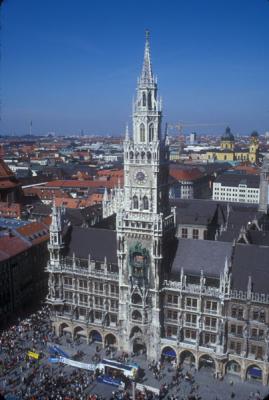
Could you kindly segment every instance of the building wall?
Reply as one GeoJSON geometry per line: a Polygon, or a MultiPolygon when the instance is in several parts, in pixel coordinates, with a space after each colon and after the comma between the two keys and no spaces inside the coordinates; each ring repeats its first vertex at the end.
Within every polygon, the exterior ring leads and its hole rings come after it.
{"type": "Polygon", "coordinates": [[[208,238],[208,227],[206,226],[194,226],[179,224],[176,231],[176,235],[178,238],[189,239],[195,239],[204,240],[208,238]]]}
{"type": "Polygon", "coordinates": [[[33,246],[23,252],[19,253],[0,263],[0,271],[1,277],[0,288],[0,315],[1,321],[7,322],[12,316],[20,312],[21,312],[44,299],[47,293],[47,276],[45,272],[45,269],[48,257],[47,242],[44,242],[33,246]]]}
{"type": "Polygon", "coordinates": [[[218,182],[213,182],[213,200],[217,200],[234,202],[253,203],[259,203],[259,195],[260,189],[258,188],[247,187],[247,185],[241,185],[233,187],[231,186],[224,186],[218,182]]]}

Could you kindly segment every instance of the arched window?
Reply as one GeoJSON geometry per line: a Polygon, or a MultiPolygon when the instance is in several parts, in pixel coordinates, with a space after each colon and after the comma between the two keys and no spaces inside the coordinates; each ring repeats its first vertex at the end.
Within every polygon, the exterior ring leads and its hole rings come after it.
{"type": "Polygon", "coordinates": [[[142,151],[141,154],[141,160],[144,160],[145,158],[145,152],[142,151]]]}
{"type": "Polygon", "coordinates": [[[132,296],[132,303],[135,304],[142,304],[142,299],[140,295],[136,293],[135,292],[132,296]]]}
{"type": "Polygon", "coordinates": [[[148,198],[149,197],[145,196],[143,198],[143,208],[144,210],[148,210],[149,208],[149,203],[148,198]]]}
{"type": "Polygon", "coordinates": [[[143,123],[140,125],[140,140],[141,142],[145,142],[145,127],[143,123]]]}
{"type": "Polygon", "coordinates": [[[130,151],[130,159],[133,160],[134,156],[134,155],[133,151],[130,151]]]}
{"type": "Polygon", "coordinates": [[[147,159],[149,163],[151,160],[151,153],[149,152],[147,152],[147,159]]]}
{"type": "Polygon", "coordinates": [[[134,310],[132,314],[132,319],[136,321],[142,321],[142,316],[140,312],[136,310],[134,310]]]}
{"type": "Polygon", "coordinates": [[[152,108],[152,100],[151,93],[148,93],[148,109],[151,110],[152,108]]]}
{"type": "Polygon", "coordinates": [[[134,209],[138,209],[138,198],[135,194],[135,196],[133,196],[133,207],[134,209]]]}
{"type": "Polygon", "coordinates": [[[149,142],[152,142],[154,138],[154,125],[152,124],[150,124],[149,129],[149,142]]]}
{"type": "Polygon", "coordinates": [[[144,108],[146,105],[146,95],[144,91],[143,93],[143,97],[142,104],[144,108]]]}

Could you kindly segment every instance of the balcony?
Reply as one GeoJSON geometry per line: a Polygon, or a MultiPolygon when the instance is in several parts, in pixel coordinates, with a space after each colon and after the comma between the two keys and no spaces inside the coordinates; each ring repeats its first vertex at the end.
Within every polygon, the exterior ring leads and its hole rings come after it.
{"type": "Polygon", "coordinates": [[[197,321],[196,323],[192,322],[190,322],[184,321],[184,327],[190,327],[197,328],[197,321]]]}
{"type": "Polygon", "coordinates": [[[105,294],[104,290],[93,289],[92,292],[94,292],[96,294],[101,295],[105,295],[105,294]]]}
{"type": "Polygon", "coordinates": [[[218,314],[218,310],[208,309],[204,309],[204,314],[217,315],[218,314]]]}
{"type": "Polygon", "coordinates": [[[83,306],[88,307],[88,302],[80,301],[79,300],[79,304],[78,302],[79,306],[83,306]]]}
{"type": "Polygon", "coordinates": [[[235,337],[239,338],[243,338],[243,333],[229,332],[229,335],[235,337]]]}
{"type": "Polygon", "coordinates": [[[178,320],[176,319],[174,319],[166,317],[165,319],[165,323],[167,323],[172,324],[170,323],[177,325],[178,325],[178,320]]]}
{"type": "Polygon", "coordinates": [[[80,293],[81,292],[89,292],[89,289],[84,287],[80,287],[80,285],[78,289],[80,293]]]}
{"type": "Polygon", "coordinates": [[[65,289],[74,289],[74,286],[71,284],[72,285],[66,284],[64,282],[63,287],[65,289]]]}
{"type": "Polygon", "coordinates": [[[163,306],[166,308],[170,308],[177,309],[181,307],[176,303],[168,303],[168,302],[163,306]]]}
{"type": "Polygon", "coordinates": [[[186,305],[185,308],[185,310],[188,310],[197,312],[198,311],[198,307],[196,306],[197,307],[189,306],[186,305]]]}
{"type": "Polygon", "coordinates": [[[263,336],[259,336],[255,335],[256,336],[249,336],[249,339],[255,341],[264,341],[264,334],[263,336]]]}
{"type": "Polygon", "coordinates": [[[209,325],[204,325],[204,330],[212,332],[217,332],[217,326],[214,327],[209,325]]]}
{"type": "Polygon", "coordinates": [[[96,304],[94,305],[94,309],[99,310],[104,310],[104,305],[96,304]]]}

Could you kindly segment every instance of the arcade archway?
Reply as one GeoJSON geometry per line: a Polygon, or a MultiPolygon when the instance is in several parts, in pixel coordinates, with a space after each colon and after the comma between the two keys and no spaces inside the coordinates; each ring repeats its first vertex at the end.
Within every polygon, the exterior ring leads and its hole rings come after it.
{"type": "Polygon", "coordinates": [[[136,326],[132,328],[130,335],[130,339],[136,335],[142,335],[142,331],[141,328],[140,328],[137,326],[136,326]]]}
{"type": "Polygon", "coordinates": [[[205,354],[201,356],[199,360],[199,369],[202,368],[210,368],[215,369],[215,364],[214,359],[210,356],[206,354],[205,354]]]}
{"type": "Polygon", "coordinates": [[[112,334],[110,333],[106,335],[105,340],[105,346],[109,346],[116,347],[117,345],[117,340],[115,336],[112,334]]]}
{"type": "Polygon", "coordinates": [[[68,336],[72,336],[72,328],[67,324],[66,323],[62,323],[61,325],[60,323],[59,330],[59,336],[67,335],[68,336]]]}
{"type": "Polygon", "coordinates": [[[241,367],[239,363],[233,359],[226,364],[226,372],[227,374],[238,375],[240,376],[241,371],[241,367]]]}
{"type": "Polygon", "coordinates": [[[190,365],[195,365],[195,357],[191,351],[185,350],[181,352],[179,356],[180,363],[182,363],[190,365]]]}
{"type": "Polygon", "coordinates": [[[76,326],[74,329],[74,338],[78,338],[82,337],[86,338],[87,334],[85,330],[80,326],[76,326]]]}
{"type": "Polygon", "coordinates": [[[168,346],[167,346],[162,349],[162,356],[165,360],[170,361],[176,361],[177,359],[176,352],[172,347],[168,346]]]}
{"type": "Polygon", "coordinates": [[[247,368],[246,375],[247,380],[263,381],[262,380],[263,376],[263,372],[262,370],[259,366],[255,365],[251,365],[247,368]]]}
{"type": "Polygon", "coordinates": [[[147,350],[146,344],[142,338],[135,338],[133,342],[133,352],[135,355],[139,355],[146,354],[147,350]]]}
{"type": "Polygon", "coordinates": [[[89,335],[90,343],[94,342],[98,343],[102,343],[103,341],[101,334],[96,330],[92,330],[89,335]]]}

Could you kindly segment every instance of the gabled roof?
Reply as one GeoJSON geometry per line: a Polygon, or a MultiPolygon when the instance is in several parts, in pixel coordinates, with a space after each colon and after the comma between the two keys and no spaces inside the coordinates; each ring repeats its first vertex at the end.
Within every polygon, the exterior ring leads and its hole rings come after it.
{"type": "Polygon", "coordinates": [[[247,185],[248,188],[259,188],[260,180],[260,176],[258,175],[249,174],[235,173],[225,173],[221,175],[215,180],[215,183],[219,183],[224,186],[233,187],[237,187],[240,185],[247,185]]]}
{"type": "Polygon", "coordinates": [[[18,237],[9,235],[5,235],[0,237],[0,261],[3,261],[8,259],[28,249],[31,245],[22,239],[18,237]]]}
{"type": "Polygon", "coordinates": [[[16,229],[16,231],[32,244],[36,244],[40,243],[49,239],[49,231],[48,226],[41,222],[33,222],[16,229]]]}
{"type": "Polygon", "coordinates": [[[197,168],[188,168],[178,167],[171,165],[170,168],[170,175],[178,181],[193,181],[201,178],[202,176],[203,178],[203,173],[197,168]]]}
{"type": "Polygon", "coordinates": [[[232,285],[234,289],[245,291],[247,290],[248,281],[248,277],[251,276],[253,285],[252,291],[258,293],[269,294],[269,266],[268,262],[269,258],[269,246],[262,246],[242,244],[236,244],[234,252],[233,264],[232,271],[232,285]]]}
{"type": "Polygon", "coordinates": [[[211,223],[213,219],[216,214],[222,220],[218,223],[223,223],[223,218],[225,211],[223,206],[223,213],[219,213],[218,210],[221,206],[216,201],[204,200],[178,200],[171,200],[170,202],[171,206],[176,206],[176,210],[177,224],[195,225],[199,225],[206,226],[211,223]]]}
{"type": "Polygon", "coordinates": [[[4,161],[4,160],[0,158],[0,179],[14,177],[14,174],[8,166],[4,161]]]}
{"type": "MultiPolygon", "coordinates": [[[[114,188],[118,183],[118,179],[114,178],[110,180],[96,180],[92,181],[88,180],[86,181],[72,180],[57,180],[49,182],[45,185],[48,188],[52,188],[50,189],[57,188],[82,189],[103,187],[112,188],[114,188]]],[[[120,183],[122,184],[122,180],[120,183]]]]}
{"type": "Polygon", "coordinates": [[[218,277],[224,268],[226,257],[229,261],[232,256],[232,252],[233,248],[232,243],[205,240],[185,239],[179,239],[176,253],[171,272],[172,276],[176,276],[180,274],[181,268],[184,268],[184,273],[188,275],[200,275],[202,269],[205,277],[218,277]]]}
{"type": "Polygon", "coordinates": [[[90,228],[85,228],[75,226],[70,229],[69,236],[67,240],[67,246],[68,248],[66,256],[72,257],[74,253],[76,257],[84,259],[88,259],[90,254],[92,260],[99,261],[104,261],[105,256],[107,258],[107,262],[113,264],[117,264],[117,252],[116,235],[116,231],[106,229],[90,228]]]}

